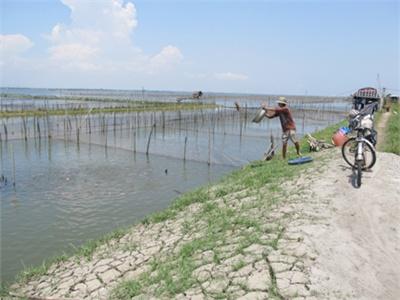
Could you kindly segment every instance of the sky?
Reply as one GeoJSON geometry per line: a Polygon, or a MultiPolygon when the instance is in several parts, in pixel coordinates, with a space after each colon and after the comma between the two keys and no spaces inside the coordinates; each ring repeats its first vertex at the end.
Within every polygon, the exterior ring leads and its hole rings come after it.
{"type": "Polygon", "coordinates": [[[210,1],[100,0],[0,0],[0,52],[0,86],[13,87],[135,89],[189,91],[199,90],[222,92],[344,96],[364,86],[387,87],[391,93],[400,94],[400,1],[323,0],[317,1],[237,1],[220,0],[210,1]]]}

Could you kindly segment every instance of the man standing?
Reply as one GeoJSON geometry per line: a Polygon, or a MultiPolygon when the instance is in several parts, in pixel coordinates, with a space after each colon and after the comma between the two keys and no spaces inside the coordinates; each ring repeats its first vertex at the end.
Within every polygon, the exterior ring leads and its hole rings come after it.
{"type": "Polygon", "coordinates": [[[300,145],[296,137],[296,127],[291,113],[288,107],[287,108],[288,103],[285,97],[279,97],[278,103],[278,107],[274,108],[269,108],[263,103],[263,109],[266,110],[265,116],[271,119],[272,118],[279,117],[283,133],[282,134],[282,144],[283,142],[282,153],[283,159],[287,158],[286,157],[287,149],[287,144],[289,139],[294,143],[298,157],[301,155],[300,150],[300,145]],[[272,114],[268,113],[272,110],[272,114]]]}

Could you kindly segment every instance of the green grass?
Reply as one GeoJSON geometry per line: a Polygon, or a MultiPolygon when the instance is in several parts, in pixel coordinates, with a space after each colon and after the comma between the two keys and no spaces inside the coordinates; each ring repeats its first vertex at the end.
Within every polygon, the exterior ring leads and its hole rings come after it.
{"type": "Polygon", "coordinates": [[[110,297],[113,299],[128,299],[133,297],[139,294],[142,288],[141,284],[139,282],[135,281],[131,280],[133,281],[129,281],[121,283],[118,287],[118,289],[114,290],[113,295],[110,297]]]}
{"type": "Polygon", "coordinates": [[[0,283],[0,299],[6,299],[7,296],[9,296],[9,290],[8,286],[2,283],[0,283]]]}
{"type": "Polygon", "coordinates": [[[63,255],[56,256],[42,262],[42,264],[38,266],[31,266],[27,267],[16,276],[16,281],[23,283],[35,278],[42,276],[46,274],[48,269],[51,265],[60,263],[67,260],[68,258],[69,257],[65,254],[61,254],[63,255]]]}
{"type": "Polygon", "coordinates": [[[237,271],[244,267],[245,265],[246,267],[246,262],[245,262],[242,260],[239,261],[232,266],[232,270],[236,272],[237,271]]]}
{"type": "Polygon", "coordinates": [[[153,214],[149,216],[142,220],[142,223],[145,224],[152,222],[158,223],[174,217],[178,212],[182,210],[189,205],[195,203],[202,203],[209,199],[209,196],[206,188],[201,188],[184,194],[175,200],[170,206],[170,207],[162,211],[153,214]]]}
{"type": "Polygon", "coordinates": [[[391,106],[392,110],[386,129],[386,134],[383,149],[386,152],[394,153],[395,154],[400,155],[400,107],[399,103],[396,103],[391,106]]]}
{"type": "Polygon", "coordinates": [[[82,257],[86,259],[87,260],[91,260],[93,254],[98,247],[108,243],[113,240],[118,240],[124,236],[128,231],[128,229],[120,228],[98,239],[92,240],[90,240],[78,248],[76,254],[78,257],[82,257]]]}

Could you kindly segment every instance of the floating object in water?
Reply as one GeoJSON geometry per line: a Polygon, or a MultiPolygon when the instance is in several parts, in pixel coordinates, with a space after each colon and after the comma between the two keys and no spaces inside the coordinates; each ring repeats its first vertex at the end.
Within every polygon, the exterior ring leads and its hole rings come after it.
{"type": "Polygon", "coordinates": [[[294,159],[288,161],[288,164],[291,165],[295,165],[307,163],[313,161],[313,158],[311,157],[307,156],[305,157],[301,157],[294,159]]]}
{"type": "Polygon", "coordinates": [[[168,169],[165,169],[164,173],[165,171],[165,174],[168,174],[168,169]]]}

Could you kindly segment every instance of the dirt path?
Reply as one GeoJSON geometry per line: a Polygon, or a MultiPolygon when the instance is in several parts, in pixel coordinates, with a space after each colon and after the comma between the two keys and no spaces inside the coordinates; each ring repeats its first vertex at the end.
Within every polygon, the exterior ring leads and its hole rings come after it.
{"type": "Polygon", "coordinates": [[[315,290],[326,298],[373,299],[400,299],[400,177],[398,171],[400,167],[400,157],[396,155],[387,153],[378,153],[377,164],[371,173],[366,173],[361,188],[355,190],[350,183],[352,171],[340,160],[335,159],[330,162],[329,167],[321,180],[316,181],[312,189],[317,194],[321,201],[329,201],[328,209],[326,218],[327,226],[310,234],[319,255],[310,272],[310,280],[315,290]]]}
{"type": "Polygon", "coordinates": [[[376,129],[378,133],[378,136],[377,149],[381,150],[382,149],[382,145],[384,145],[385,137],[386,133],[385,129],[388,121],[391,114],[391,112],[382,112],[382,114],[378,124],[377,125],[376,129]]]}

